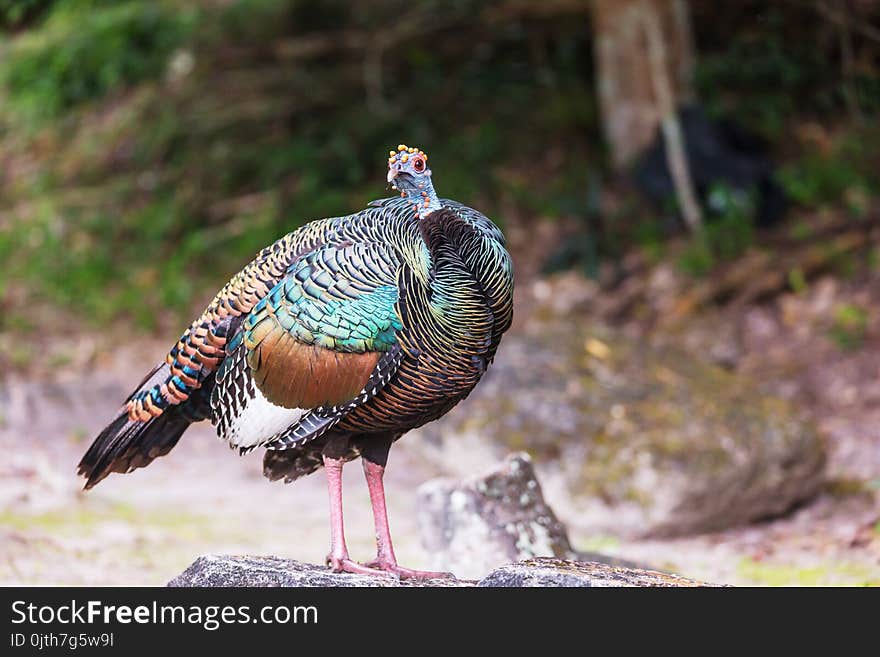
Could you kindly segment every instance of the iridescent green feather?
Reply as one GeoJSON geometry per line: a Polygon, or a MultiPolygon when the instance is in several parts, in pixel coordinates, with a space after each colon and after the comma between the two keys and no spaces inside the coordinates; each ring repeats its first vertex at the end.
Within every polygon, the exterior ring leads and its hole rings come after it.
{"type": "Polygon", "coordinates": [[[368,245],[361,248],[349,247],[327,247],[305,257],[254,308],[243,324],[243,340],[249,350],[254,349],[272,330],[283,330],[303,344],[314,345],[341,352],[355,353],[388,351],[397,341],[396,333],[403,327],[395,309],[399,293],[394,282],[394,271],[380,269],[375,263],[385,263],[380,247],[368,245]],[[340,252],[357,266],[347,278],[337,271],[334,279],[326,270],[340,258],[340,252]]]}

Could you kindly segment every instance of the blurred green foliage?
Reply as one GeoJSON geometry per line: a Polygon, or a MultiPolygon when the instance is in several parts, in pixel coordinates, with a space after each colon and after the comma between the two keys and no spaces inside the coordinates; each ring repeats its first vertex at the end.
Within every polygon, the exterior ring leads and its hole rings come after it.
{"type": "Polygon", "coordinates": [[[828,39],[826,24],[809,5],[758,2],[747,0],[736,3],[692,3],[695,18],[703,28],[695,32],[700,55],[695,65],[694,80],[701,102],[717,117],[733,119],[754,133],[775,141],[783,137],[794,115],[830,116],[838,112],[843,102],[840,67],[820,44],[828,39]]]}
{"type": "Polygon", "coordinates": [[[868,312],[860,306],[853,304],[843,304],[835,310],[833,322],[829,332],[830,337],[841,350],[852,350],[861,346],[866,336],[869,322],[868,312]]]}
{"type": "Polygon", "coordinates": [[[824,149],[811,148],[784,166],[780,173],[780,179],[792,200],[803,205],[812,207],[842,202],[856,215],[864,215],[866,208],[860,196],[880,193],[880,173],[877,146],[880,133],[874,126],[856,128],[824,149]]]}
{"type": "Polygon", "coordinates": [[[49,8],[57,1],[55,0],[0,0],[0,27],[11,29],[18,28],[31,21],[44,15],[49,8]]]}
{"type": "MultiPolygon", "coordinates": [[[[561,266],[579,258],[588,274],[596,274],[600,256],[618,256],[635,241],[659,257],[668,231],[628,198],[610,216],[600,216],[601,182],[608,179],[593,81],[593,43],[587,16],[528,10],[528,4],[497,0],[385,0],[353,4],[332,0],[0,0],[0,161],[4,167],[0,203],[0,258],[5,273],[0,288],[6,310],[0,328],[27,326],[26,314],[38,303],[75,310],[82,317],[97,323],[126,318],[148,329],[162,319],[155,309],[176,314],[179,323],[261,247],[310,219],[355,211],[374,198],[385,196],[384,166],[387,149],[405,141],[428,151],[440,194],[477,206],[503,225],[507,210],[528,217],[576,219],[585,231],[560,258],[561,266]]],[[[781,178],[792,197],[806,206],[840,202],[855,210],[878,188],[878,141],[859,136],[815,153],[790,146],[796,119],[837,122],[843,102],[838,65],[809,39],[791,38],[798,29],[821,31],[821,21],[804,9],[749,1],[711,10],[692,2],[699,52],[697,78],[700,94],[716,114],[734,118],[771,139],[787,162],[781,178]],[[749,6],[761,4],[760,21],[749,20],[749,6]]],[[[696,275],[707,275],[718,262],[738,256],[755,242],[752,202],[720,188],[709,195],[716,217],[681,257],[681,267],[696,275]]],[[[878,85],[862,70],[858,87],[864,113],[879,109],[866,99],[878,85]]]]}
{"type": "Polygon", "coordinates": [[[679,257],[679,266],[684,272],[694,276],[704,276],[720,262],[731,260],[741,255],[755,242],[756,194],[752,191],[745,193],[734,190],[723,184],[714,184],[709,191],[707,201],[707,208],[711,213],[709,220],[705,222],[702,231],[691,238],[679,257]]]}
{"type": "Polygon", "coordinates": [[[419,4],[385,2],[368,7],[276,0],[239,0],[231,2],[56,0],[40,21],[5,42],[0,78],[8,102],[0,115],[6,150],[25,160],[37,154],[39,166],[12,181],[6,204],[11,230],[0,233],[0,255],[33,298],[71,307],[98,323],[125,314],[144,327],[156,322],[155,307],[189,314],[193,297],[203,298],[265,245],[308,220],[357,210],[371,199],[386,196],[384,174],[387,149],[403,141],[427,149],[441,194],[478,204],[492,215],[506,194],[528,209],[550,216],[578,209],[582,177],[554,176],[555,171],[599,167],[600,157],[584,158],[588,143],[599,142],[595,104],[589,79],[591,50],[588,31],[558,18],[527,25],[524,18],[499,26],[478,17],[493,4],[468,0],[419,4]],[[412,25],[412,31],[373,54],[397,23],[412,25]],[[553,162],[538,177],[522,177],[549,156],[553,162]],[[365,57],[379,57],[376,71],[365,71],[365,57]],[[469,22],[472,39],[461,39],[457,31],[469,22]],[[340,35],[355,35],[356,47],[340,43],[340,35]],[[38,127],[30,137],[21,128],[38,127]]]}
{"type": "Polygon", "coordinates": [[[7,103],[20,121],[42,121],[56,116],[83,102],[99,98],[111,90],[156,76],[164,70],[169,53],[183,41],[195,23],[196,11],[159,2],[109,2],[105,0],[60,0],[54,3],[48,16],[39,28],[24,34],[10,44],[0,64],[0,81],[7,93],[7,103]]]}
{"type": "Polygon", "coordinates": [[[789,271],[787,276],[789,288],[796,294],[802,294],[809,288],[803,270],[799,267],[795,267],[789,271]]]}

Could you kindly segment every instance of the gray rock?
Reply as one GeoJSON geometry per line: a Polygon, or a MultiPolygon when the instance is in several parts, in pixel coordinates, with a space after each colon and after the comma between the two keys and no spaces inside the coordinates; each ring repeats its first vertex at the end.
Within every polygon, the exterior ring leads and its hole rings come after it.
{"type": "Polygon", "coordinates": [[[480,577],[498,565],[536,556],[553,556],[561,558],[574,558],[574,554],[565,528],[545,501],[530,456],[521,452],[509,456],[486,474],[460,482],[449,479],[436,479],[425,483],[418,489],[418,518],[421,543],[432,559],[432,568],[457,573],[467,577],[480,577]]]}
{"type": "Polygon", "coordinates": [[[707,584],[675,575],[649,570],[625,568],[601,563],[572,561],[547,558],[537,558],[503,566],[495,570],[477,584],[481,587],[679,587],[712,586],[707,584]]]}
{"type": "Polygon", "coordinates": [[[781,514],[820,491],[824,480],[825,448],[816,429],[784,400],[762,392],[760,383],[711,363],[708,358],[675,344],[655,345],[592,327],[582,318],[534,322],[518,335],[508,337],[482,384],[450,415],[421,429],[425,456],[456,475],[473,471],[476,459],[487,466],[512,450],[526,450],[534,457],[549,502],[575,535],[615,535],[627,537],[664,537],[718,530],[781,514]]]}
{"type": "Polygon", "coordinates": [[[436,570],[454,572],[469,578],[480,578],[499,565],[535,557],[555,557],[561,559],[599,563],[630,568],[645,568],[644,565],[593,552],[583,552],[573,549],[565,527],[545,500],[531,459],[527,453],[519,452],[508,456],[498,465],[481,475],[460,481],[442,478],[428,481],[418,489],[418,522],[422,546],[432,559],[431,567],[436,570]]]}
{"type": "Polygon", "coordinates": [[[474,582],[452,579],[420,580],[401,580],[392,575],[378,576],[343,573],[333,573],[326,567],[270,556],[205,555],[199,557],[184,571],[167,584],[171,587],[364,587],[431,586],[473,586],[474,582]]]}
{"type": "Polygon", "coordinates": [[[207,555],[199,558],[182,573],[167,584],[172,587],[384,587],[414,586],[505,587],[670,586],[699,586],[705,584],[677,576],[651,571],[616,567],[601,563],[569,561],[547,558],[532,559],[498,568],[481,581],[440,579],[424,581],[402,581],[392,576],[384,577],[332,573],[325,567],[275,557],[207,555]]]}

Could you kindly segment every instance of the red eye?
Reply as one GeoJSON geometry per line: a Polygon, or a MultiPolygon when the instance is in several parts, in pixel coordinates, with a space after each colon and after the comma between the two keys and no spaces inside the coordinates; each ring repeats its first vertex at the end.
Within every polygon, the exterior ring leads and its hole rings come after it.
{"type": "Polygon", "coordinates": [[[420,173],[425,170],[425,161],[421,158],[415,158],[413,162],[413,167],[416,172],[420,173]]]}

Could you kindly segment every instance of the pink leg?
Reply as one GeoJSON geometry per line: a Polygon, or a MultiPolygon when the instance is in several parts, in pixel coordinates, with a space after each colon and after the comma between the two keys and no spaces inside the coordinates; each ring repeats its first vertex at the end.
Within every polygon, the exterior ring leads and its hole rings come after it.
{"type": "Polygon", "coordinates": [[[404,579],[409,578],[421,578],[425,579],[442,578],[455,578],[451,573],[424,571],[420,571],[402,567],[398,564],[393,547],[388,520],[383,480],[385,467],[362,458],[363,465],[371,501],[375,524],[377,544],[377,559],[368,566],[393,573],[404,579]]]}
{"type": "Polygon", "coordinates": [[[344,526],[342,500],[342,468],[344,463],[343,459],[334,459],[324,456],[324,462],[328,485],[330,512],[331,540],[331,551],[325,560],[334,572],[344,572],[364,574],[378,574],[382,572],[351,560],[349,555],[344,536],[344,526]]]}

